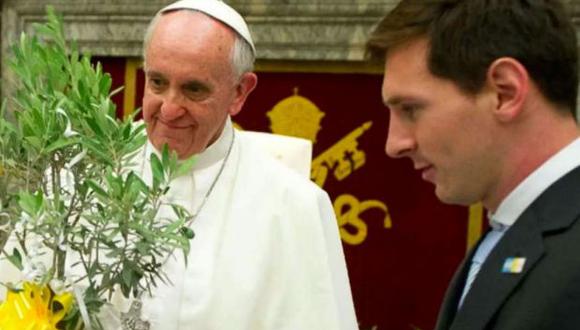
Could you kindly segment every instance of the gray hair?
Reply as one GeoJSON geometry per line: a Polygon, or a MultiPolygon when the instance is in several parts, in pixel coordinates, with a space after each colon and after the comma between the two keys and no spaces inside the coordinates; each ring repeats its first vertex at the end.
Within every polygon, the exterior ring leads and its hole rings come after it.
{"type": "MultiPolygon", "coordinates": [[[[244,73],[253,71],[254,67],[255,57],[251,47],[245,39],[231,28],[229,29],[235,34],[235,38],[230,57],[231,65],[236,79],[239,79],[244,73]]],[[[153,32],[161,16],[167,12],[158,12],[149,24],[145,32],[143,48],[143,57],[146,61],[146,51],[151,40],[153,32]]],[[[199,12],[205,15],[207,15],[201,11],[190,9],[177,9],[180,10],[188,10],[194,12],[199,12]]],[[[213,17],[207,16],[213,19],[213,17]]]]}

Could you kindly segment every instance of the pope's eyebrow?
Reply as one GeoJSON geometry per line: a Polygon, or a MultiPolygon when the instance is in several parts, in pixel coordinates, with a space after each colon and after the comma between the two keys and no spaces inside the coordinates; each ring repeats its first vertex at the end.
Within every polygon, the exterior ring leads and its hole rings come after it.
{"type": "Polygon", "coordinates": [[[145,74],[147,78],[160,78],[164,79],[164,75],[159,72],[155,71],[145,71],[145,74]]]}

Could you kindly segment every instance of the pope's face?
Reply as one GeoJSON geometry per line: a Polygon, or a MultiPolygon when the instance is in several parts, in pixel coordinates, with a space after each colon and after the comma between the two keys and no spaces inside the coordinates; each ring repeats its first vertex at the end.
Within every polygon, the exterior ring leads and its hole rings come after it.
{"type": "Polygon", "coordinates": [[[492,112],[494,102],[491,93],[483,91],[475,95],[470,95],[464,92],[454,83],[449,80],[439,78],[431,74],[427,66],[428,42],[422,38],[390,50],[386,58],[384,79],[382,90],[383,99],[390,112],[389,129],[385,153],[394,158],[407,157],[411,159],[416,170],[420,171],[423,179],[435,184],[435,192],[439,199],[447,203],[466,205],[486,199],[490,193],[495,192],[500,164],[497,155],[497,140],[494,136],[492,112]]]}
{"type": "Polygon", "coordinates": [[[202,151],[217,139],[221,133],[228,115],[237,113],[241,106],[237,100],[237,89],[231,62],[231,54],[234,37],[234,33],[221,24],[200,13],[188,11],[175,11],[161,16],[153,32],[149,43],[145,51],[145,62],[144,67],[146,80],[143,102],[143,113],[149,139],[155,147],[160,151],[165,143],[183,159],[202,151]]]}

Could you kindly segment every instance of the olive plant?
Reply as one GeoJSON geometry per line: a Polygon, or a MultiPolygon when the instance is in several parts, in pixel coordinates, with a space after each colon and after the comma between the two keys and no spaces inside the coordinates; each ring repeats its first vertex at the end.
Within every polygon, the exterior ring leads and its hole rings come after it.
{"type": "Polygon", "coordinates": [[[158,155],[152,154],[150,160],[152,179],[148,183],[131,169],[135,168],[135,157],[141,153],[147,140],[143,124],[134,122],[133,117],[117,119],[115,105],[111,100],[111,78],[99,64],[92,64],[90,55],[80,54],[76,44],[65,41],[61,18],[48,7],[46,23],[35,25],[32,35],[23,33],[13,47],[9,65],[16,78],[16,91],[11,100],[3,103],[0,118],[0,228],[16,242],[14,249],[2,249],[2,254],[21,270],[25,279],[47,285],[59,285],[61,290],[83,289],[82,302],[78,301],[63,323],[65,328],[74,328],[80,321],[79,304],[87,308],[94,324],[99,325],[96,315],[115,289],[120,290],[126,298],[150,290],[160,281],[168,281],[161,267],[167,255],[177,249],[187,255],[193,234],[186,224],[190,216],[182,207],[167,203],[164,198],[172,180],[191,168],[193,160],[179,162],[176,155],[165,149],[158,155]],[[160,207],[168,207],[174,211],[172,217],[160,217],[160,207]],[[40,260],[50,255],[51,262],[47,265],[40,260]]]}

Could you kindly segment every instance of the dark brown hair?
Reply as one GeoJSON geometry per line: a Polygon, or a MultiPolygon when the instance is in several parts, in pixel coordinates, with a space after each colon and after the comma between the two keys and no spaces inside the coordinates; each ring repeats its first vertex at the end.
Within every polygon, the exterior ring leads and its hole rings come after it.
{"type": "Polygon", "coordinates": [[[390,13],[385,16],[372,33],[366,45],[367,56],[372,60],[384,61],[389,49],[419,38],[426,37],[429,41],[428,67],[432,74],[453,81],[466,92],[474,94],[480,91],[485,81],[488,68],[491,63],[501,57],[510,57],[519,61],[526,69],[545,97],[553,103],[570,111],[575,117],[578,82],[578,54],[575,30],[561,2],[557,0],[402,0],[390,13]]]}

